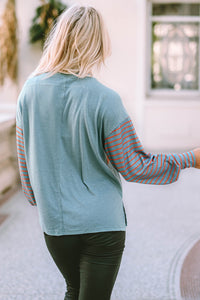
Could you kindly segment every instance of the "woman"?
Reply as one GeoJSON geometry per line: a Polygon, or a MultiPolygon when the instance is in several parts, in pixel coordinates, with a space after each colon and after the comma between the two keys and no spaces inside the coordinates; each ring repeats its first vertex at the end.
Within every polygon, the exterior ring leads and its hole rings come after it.
{"type": "Polygon", "coordinates": [[[110,42],[100,14],[93,7],[73,6],[62,14],[48,37],[40,63],[33,74],[26,82],[18,98],[16,120],[16,128],[19,166],[23,191],[29,202],[33,205],[38,207],[39,219],[47,247],[55,263],[64,277],[67,287],[65,299],[78,300],[109,300],[118,272],[125,244],[125,235],[127,223],[122,197],[121,183],[119,171],[127,181],[149,184],[169,184],[177,181],[181,170],[188,167],[200,168],[200,149],[196,149],[180,154],[162,154],[154,155],[145,153],[129,116],[123,105],[119,95],[114,91],[103,85],[93,77],[94,69],[100,67],[110,53],[110,42]]]}

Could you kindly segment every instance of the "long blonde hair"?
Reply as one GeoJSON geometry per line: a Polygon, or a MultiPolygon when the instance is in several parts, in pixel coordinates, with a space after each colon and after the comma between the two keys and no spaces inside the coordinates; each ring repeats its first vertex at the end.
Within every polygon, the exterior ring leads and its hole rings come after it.
{"type": "Polygon", "coordinates": [[[111,54],[111,49],[109,36],[104,24],[101,14],[94,8],[90,6],[86,6],[74,5],[61,14],[56,24],[51,31],[45,42],[42,56],[37,67],[31,75],[33,76],[48,72],[50,72],[50,76],[58,72],[75,75],[81,78],[92,75],[94,67],[95,68],[99,69],[102,64],[105,64],[105,58],[111,54]]]}

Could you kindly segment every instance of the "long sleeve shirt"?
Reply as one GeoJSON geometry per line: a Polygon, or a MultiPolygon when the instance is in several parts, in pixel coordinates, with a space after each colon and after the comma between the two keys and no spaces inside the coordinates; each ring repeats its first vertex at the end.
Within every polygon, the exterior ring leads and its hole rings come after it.
{"type": "Polygon", "coordinates": [[[181,154],[159,154],[155,155],[150,153],[146,153],[140,141],[133,124],[130,118],[128,116],[116,129],[115,128],[105,140],[105,149],[108,157],[111,162],[127,181],[148,184],[155,184],[160,185],[165,184],[169,184],[178,180],[181,169],[195,166],[195,156],[193,151],[189,151],[181,154]]]}
{"type": "Polygon", "coordinates": [[[48,234],[53,235],[76,234],[105,231],[125,230],[127,225],[126,214],[122,198],[122,187],[119,172],[127,181],[149,184],[169,184],[178,180],[181,169],[195,166],[195,157],[193,151],[177,154],[151,154],[145,152],[137,135],[133,124],[118,94],[104,85],[94,78],[88,77],[80,79],[73,75],[58,73],[50,77],[45,74],[29,78],[24,85],[18,98],[16,116],[16,139],[19,168],[23,192],[30,204],[37,207],[41,229],[48,234]]]}

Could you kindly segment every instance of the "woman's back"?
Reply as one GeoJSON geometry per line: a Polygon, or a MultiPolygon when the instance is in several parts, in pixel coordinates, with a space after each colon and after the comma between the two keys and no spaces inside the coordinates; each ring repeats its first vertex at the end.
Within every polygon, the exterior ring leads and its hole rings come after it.
{"type": "Polygon", "coordinates": [[[30,181],[39,210],[40,223],[44,231],[48,234],[56,235],[84,233],[111,230],[125,230],[126,222],[122,199],[120,178],[117,171],[109,164],[103,147],[105,138],[128,116],[117,93],[98,82],[95,78],[87,77],[81,79],[73,75],[58,73],[48,78],[44,74],[28,79],[19,97],[18,106],[19,112],[16,125],[23,129],[27,166],[30,181]]]}
{"type": "Polygon", "coordinates": [[[110,300],[112,290],[118,273],[123,251],[125,246],[126,216],[123,204],[120,177],[120,172],[127,181],[154,184],[169,184],[178,180],[181,169],[189,167],[200,167],[199,155],[200,149],[179,154],[156,154],[146,153],[137,135],[133,124],[124,107],[118,94],[97,81],[93,76],[94,70],[102,65],[110,52],[110,43],[101,15],[92,6],[72,6],[61,15],[56,25],[52,30],[45,43],[44,51],[38,66],[30,78],[26,82],[18,98],[16,120],[17,153],[22,186],[25,196],[32,205],[37,205],[40,223],[48,249],[53,259],[64,278],[67,285],[65,300],[110,300]]]}

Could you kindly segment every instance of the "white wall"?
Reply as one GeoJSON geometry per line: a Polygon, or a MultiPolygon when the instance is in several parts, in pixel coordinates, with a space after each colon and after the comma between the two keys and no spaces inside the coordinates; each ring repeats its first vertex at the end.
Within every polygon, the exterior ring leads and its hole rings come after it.
{"type": "MultiPolygon", "coordinates": [[[[146,62],[145,58],[147,45],[146,40],[146,0],[84,0],[80,1],[70,0],[63,0],[63,2],[70,5],[74,3],[79,3],[92,5],[101,11],[108,29],[111,38],[112,48],[112,55],[107,61],[107,67],[103,69],[97,78],[110,87],[114,89],[121,95],[123,102],[129,113],[133,121],[139,136],[146,150],[151,151],[181,151],[188,150],[196,146],[200,146],[200,99],[195,100],[189,99],[181,99],[177,100],[169,99],[156,99],[147,98],[145,94],[146,74],[146,62]]],[[[0,103],[6,102],[7,103],[16,103],[17,95],[27,77],[33,70],[36,66],[41,55],[40,44],[32,45],[28,44],[28,32],[34,12],[35,8],[40,4],[40,0],[30,1],[17,0],[17,12],[19,27],[19,81],[18,88],[14,86],[4,89],[0,89],[0,103]]]]}
{"type": "Polygon", "coordinates": [[[152,100],[146,101],[144,109],[144,136],[145,144],[148,145],[150,150],[154,150],[159,149],[163,151],[181,151],[190,150],[193,148],[200,146],[200,105],[199,100],[197,101],[189,99],[185,100],[174,100],[170,99],[167,101],[163,101],[161,98],[159,102],[152,100]]]}
{"type": "Polygon", "coordinates": [[[18,21],[19,31],[19,90],[20,90],[25,80],[33,70],[36,66],[40,58],[42,49],[40,43],[32,44],[29,43],[29,27],[30,29],[32,19],[35,15],[35,10],[37,6],[41,5],[41,2],[39,0],[29,1],[20,0],[16,0],[16,5],[18,21]]]}
{"type": "MultiPolygon", "coordinates": [[[[143,86],[141,78],[141,70],[140,68],[143,63],[143,59],[142,54],[143,50],[137,43],[137,39],[140,38],[141,32],[138,27],[138,20],[143,14],[143,5],[141,0],[114,0],[110,1],[104,0],[86,0],[74,1],[72,0],[64,2],[72,4],[77,3],[91,5],[98,9],[103,16],[111,39],[112,49],[112,55],[107,60],[106,68],[102,69],[101,73],[96,76],[100,81],[117,91],[120,95],[125,106],[133,121],[139,135],[142,140],[143,110],[143,100],[142,96],[143,92],[143,86]]],[[[145,22],[144,16],[143,21],[145,22]]]]}

